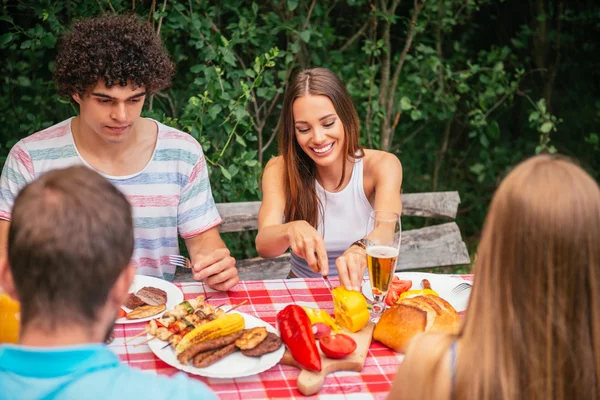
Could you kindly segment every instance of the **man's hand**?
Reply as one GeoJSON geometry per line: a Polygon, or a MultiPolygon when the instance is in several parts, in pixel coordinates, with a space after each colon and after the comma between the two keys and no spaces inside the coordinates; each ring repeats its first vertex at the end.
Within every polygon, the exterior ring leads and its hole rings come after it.
{"type": "Polygon", "coordinates": [[[235,259],[230,256],[230,251],[226,248],[219,248],[207,255],[198,255],[193,266],[193,276],[196,281],[204,281],[207,285],[213,289],[221,291],[227,291],[239,282],[238,270],[235,266],[235,259]]]}
{"type": "Polygon", "coordinates": [[[336,265],[341,283],[346,289],[350,290],[361,291],[361,284],[363,276],[367,267],[367,263],[366,250],[358,246],[351,246],[339,257],[336,260],[336,265]]]}

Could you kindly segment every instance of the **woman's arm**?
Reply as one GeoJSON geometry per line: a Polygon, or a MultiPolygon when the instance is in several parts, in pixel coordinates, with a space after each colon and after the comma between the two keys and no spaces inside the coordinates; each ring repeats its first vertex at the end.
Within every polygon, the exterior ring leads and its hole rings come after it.
{"type": "Polygon", "coordinates": [[[383,156],[379,156],[372,160],[372,165],[369,165],[369,172],[373,174],[375,186],[374,191],[373,209],[378,210],[395,212],[401,215],[402,211],[401,191],[403,170],[400,161],[393,153],[380,152],[383,156]]]}
{"type": "Polygon", "coordinates": [[[305,259],[313,271],[321,270],[324,274],[328,274],[328,261],[324,241],[319,233],[305,221],[294,221],[283,224],[283,219],[285,207],[284,172],[283,158],[279,156],[269,161],[264,170],[262,184],[263,198],[258,216],[258,233],[255,240],[256,249],[260,256],[265,258],[274,257],[283,254],[290,246],[295,254],[305,259]]]}
{"type": "MultiPolygon", "coordinates": [[[[397,157],[393,154],[381,151],[377,151],[371,153],[369,159],[365,161],[365,176],[368,181],[373,182],[373,192],[370,197],[374,210],[389,211],[395,212],[401,215],[402,209],[402,205],[400,192],[402,181],[402,167],[397,157]]],[[[336,265],[339,275],[341,284],[350,290],[354,290],[359,291],[362,279],[367,267],[365,248],[354,245],[351,245],[336,261],[336,265]]]]}
{"type": "Polygon", "coordinates": [[[284,169],[283,158],[280,156],[270,160],[265,167],[262,180],[262,189],[263,197],[258,216],[258,233],[255,240],[256,249],[259,255],[266,258],[275,257],[285,252],[289,246],[289,238],[287,234],[287,224],[283,224],[283,220],[285,205],[284,178],[284,169]]]}

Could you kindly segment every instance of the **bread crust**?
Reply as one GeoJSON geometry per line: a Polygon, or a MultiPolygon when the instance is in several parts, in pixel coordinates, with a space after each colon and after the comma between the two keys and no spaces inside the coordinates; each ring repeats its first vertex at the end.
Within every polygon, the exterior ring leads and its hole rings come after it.
{"type": "Polygon", "coordinates": [[[421,295],[415,297],[403,299],[384,312],[376,326],[373,335],[374,339],[398,352],[406,352],[410,340],[420,332],[439,332],[457,334],[460,324],[460,318],[457,312],[446,300],[434,295],[421,295]]]}

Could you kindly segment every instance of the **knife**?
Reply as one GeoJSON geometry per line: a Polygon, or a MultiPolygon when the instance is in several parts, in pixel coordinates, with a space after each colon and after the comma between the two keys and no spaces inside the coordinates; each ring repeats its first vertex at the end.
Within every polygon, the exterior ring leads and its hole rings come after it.
{"type": "MultiPolygon", "coordinates": [[[[333,287],[330,281],[329,280],[327,275],[324,275],[322,274],[323,281],[327,284],[326,285],[330,292],[333,290],[333,287]]],[[[317,262],[318,266],[320,263],[317,255],[315,252],[315,257],[317,257],[317,262]]],[[[318,268],[320,269],[321,272],[322,270],[322,268],[318,268]]]]}

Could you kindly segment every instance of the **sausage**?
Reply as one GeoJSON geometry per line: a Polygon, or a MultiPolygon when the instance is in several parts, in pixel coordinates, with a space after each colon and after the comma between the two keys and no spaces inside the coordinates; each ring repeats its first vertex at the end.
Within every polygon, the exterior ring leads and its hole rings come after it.
{"type": "Polygon", "coordinates": [[[218,349],[214,349],[216,350],[210,350],[203,352],[199,353],[195,356],[194,357],[194,365],[201,363],[203,360],[215,353],[218,349]]]}
{"type": "Polygon", "coordinates": [[[235,342],[242,335],[243,331],[239,331],[223,337],[215,339],[205,341],[192,345],[177,356],[179,361],[183,364],[186,364],[199,353],[221,348],[235,342]]]}
{"type": "Polygon", "coordinates": [[[209,366],[215,363],[228,355],[233,353],[238,350],[238,347],[233,343],[215,351],[207,356],[204,356],[204,353],[199,354],[194,360],[194,366],[198,368],[204,368],[209,366]]]}

